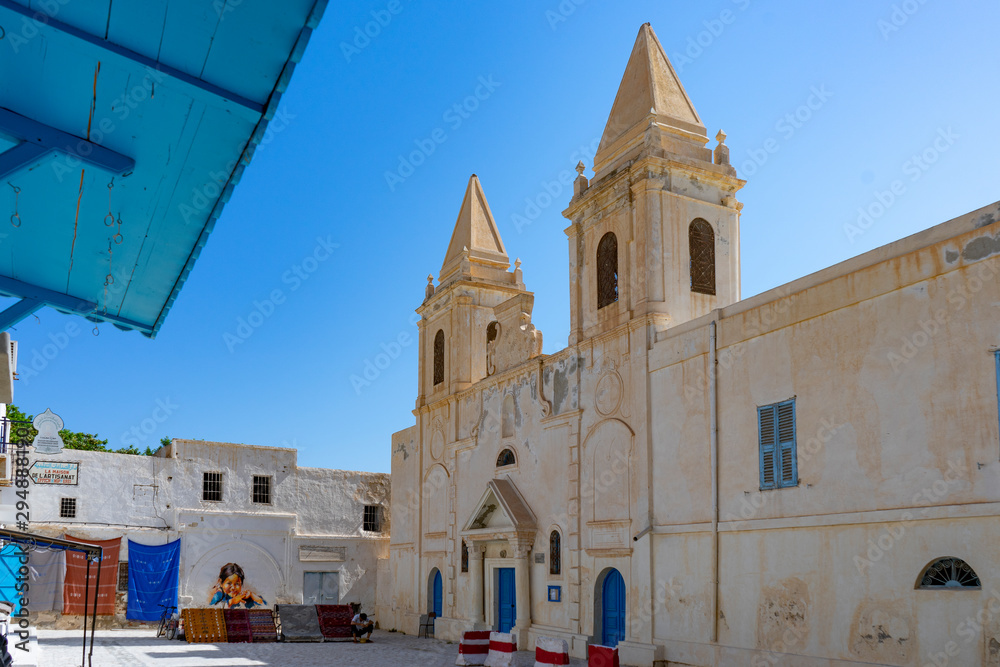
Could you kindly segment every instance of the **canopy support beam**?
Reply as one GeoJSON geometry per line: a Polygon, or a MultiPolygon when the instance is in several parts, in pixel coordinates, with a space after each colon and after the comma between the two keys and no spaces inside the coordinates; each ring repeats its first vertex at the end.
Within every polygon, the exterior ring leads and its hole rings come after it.
{"type": "Polygon", "coordinates": [[[0,155],[0,177],[4,176],[4,157],[10,154],[15,154],[11,160],[16,161],[20,157],[21,165],[11,164],[14,169],[25,166],[49,150],[59,151],[84,163],[96,166],[116,174],[120,174],[132,171],[135,166],[134,160],[97,144],[64,132],[4,108],[0,106],[0,131],[13,136],[25,142],[0,155]],[[33,157],[28,157],[33,149],[36,153],[33,157]]]}
{"type": "Polygon", "coordinates": [[[28,142],[24,142],[0,154],[0,180],[6,179],[9,175],[25,169],[42,158],[45,154],[49,152],[48,149],[40,145],[28,142]]]}

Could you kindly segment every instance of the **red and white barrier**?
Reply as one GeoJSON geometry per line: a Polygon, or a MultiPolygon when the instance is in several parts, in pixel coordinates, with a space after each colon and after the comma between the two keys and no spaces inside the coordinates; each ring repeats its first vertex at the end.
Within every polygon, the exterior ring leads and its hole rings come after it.
{"type": "Polygon", "coordinates": [[[569,648],[568,643],[564,640],[543,636],[539,636],[536,641],[535,658],[534,667],[546,667],[566,665],[570,664],[568,652],[569,648]]]}
{"type": "Polygon", "coordinates": [[[489,651],[485,664],[486,667],[511,667],[513,659],[513,655],[516,650],[516,641],[512,633],[490,632],[489,651]]]}
{"type": "Polygon", "coordinates": [[[490,631],[470,631],[464,633],[459,646],[459,654],[455,664],[459,666],[483,666],[486,662],[490,647],[490,631]]]}
{"type": "Polygon", "coordinates": [[[619,667],[619,659],[617,647],[613,648],[599,645],[588,645],[588,667],[619,667]]]}

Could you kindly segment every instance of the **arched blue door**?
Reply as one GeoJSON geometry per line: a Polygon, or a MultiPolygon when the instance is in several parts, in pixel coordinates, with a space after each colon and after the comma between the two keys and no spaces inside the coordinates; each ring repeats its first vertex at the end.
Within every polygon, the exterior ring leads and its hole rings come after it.
{"type": "Polygon", "coordinates": [[[440,618],[442,615],[442,594],[443,588],[441,572],[436,570],[433,585],[433,611],[436,617],[440,618]]]}
{"type": "Polygon", "coordinates": [[[602,645],[613,647],[625,638],[626,604],[626,590],[622,575],[613,568],[606,576],[603,583],[602,598],[602,645]]]}

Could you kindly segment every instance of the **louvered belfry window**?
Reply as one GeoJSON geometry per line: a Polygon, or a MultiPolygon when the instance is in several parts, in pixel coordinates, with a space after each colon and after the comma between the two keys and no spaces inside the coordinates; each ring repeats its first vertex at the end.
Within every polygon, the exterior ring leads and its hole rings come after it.
{"type": "Polygon", "coordinates": [[[711,295],[716,295],[715,266],[715,252],[714,233],[710,224],[701,218],[694,220],[689,227],[689,243],[691,286],[691,291],[711,295]]]}
{"type": "Polygon", "coordinates": [[[783,402],[758,408],[760,459],[760,486],[761,490],[798,486],[796,442],[795,438],[795,416],[794,399],[783,402]]]}
{"type": "Polygon", "coordinates": [[[618,255],[617,240],[614,233],[608,232],[600,240],[597,251],[597,271],[598,309],[602,308],[618,300],[618,255]]]}
{"type": "Polygon", "coordinates": [[[444,380],[444,371],[445,343],[443,330],[438,330],[434,338],[433,351],[433,385],[441,384],[444,380]]]}

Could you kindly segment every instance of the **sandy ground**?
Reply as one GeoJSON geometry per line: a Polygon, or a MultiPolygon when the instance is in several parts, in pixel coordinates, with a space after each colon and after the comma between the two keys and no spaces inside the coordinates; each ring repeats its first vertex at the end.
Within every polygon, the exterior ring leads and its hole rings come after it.
{"type": "MultiPolygon", "coordinates": [[[[334,665],[341,667],[392,667],[399,666],[442,667],[455,665],[459,645],[431,639],[418,639],[413,636],[376,631],[370,644],[355,644],[351,642],[311,643],[195,644],[155,637],[155,631],[145,630],[98,630],[95,637],[92,665],[102,667],[157,665],[184,667],[214,667],[277,666],[312,667],[334,665]]],[[[82,634],[78,631],[39,630],[30,655],[18,650],[11,651],[17,666],[70,667],[81,664],[82,634]]],[[[518,667],[530,667],[534,664],[533,653],[518,652],[514,664],[518,667]]],[[[586,665],[584,660],[572,660],[571,665],[578,667],[586,665]]]]}

